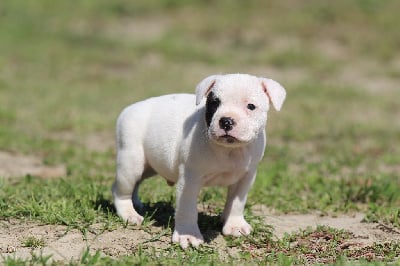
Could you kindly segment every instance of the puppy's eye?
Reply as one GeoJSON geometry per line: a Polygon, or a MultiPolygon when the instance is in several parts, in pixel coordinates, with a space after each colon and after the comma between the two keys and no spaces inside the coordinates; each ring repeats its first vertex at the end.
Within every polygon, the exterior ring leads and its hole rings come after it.
{"type": "Polygon", "coordinates": [[[210,100],[210,104],[215,106],[219,106],[220,104],[220,99],[218,98],[214,98],[210,100]]]}
{"type": "Polygon", "coordinates": [[[247,108],[250,110],[255,110],[256,108],[256,106],[255,105],[250,103],[250,104],[247,105],[247,108]]]}
{"type": "Polygon", "coordinates": [[[206,104],[207,108],[216,108],[214,109],[218,108],[221,102],[219,98],[211,91],[208,95],[207,97],[207,101],[206,104]]]}

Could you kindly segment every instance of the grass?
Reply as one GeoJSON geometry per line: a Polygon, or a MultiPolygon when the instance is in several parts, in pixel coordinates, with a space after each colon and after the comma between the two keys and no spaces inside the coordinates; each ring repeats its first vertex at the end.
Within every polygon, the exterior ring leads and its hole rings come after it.
{"type": "MultiPolygon", "coordinates": [[[[289,95],[281,113],[270,113],[268,128],[269,144],[255,184],[249,195],[248,206],[263,204],[283,213],[317,211],[340,214],[358,211],[365,213],[365,222],[378,221],[399,228],[400,211],[399,178],[400,151],[398,91],[392,87],[400,73],[398,68],[400,35],[398,28],[399,1],[336,1],[332,3],[317,1],[204,1],[89,1],[71,4],[67,1],[42,0],[34,2],[15,0],[0,2],[0,150],[37,155],[48,165],[65,164],[69,175],[63,178],[44,180],[34,176],[0,179],[0,217],[40,222],[46,224],[61,224],[86,232],[93,223],[100,223],[105,231],[124,226],[114,213],[110,192],[114,169],[114,150],[93,151],[81,143],[86,138],[101,133],[113,138],[115,119],[122,108],[132,102],[152,96],[174,92],[192,92],[196,83],[206,75],[223,72],[244,72],[273,77],[286,86],[289,95]]],[[[225,239],[230,247],[239,249],[241,263],[275,263],[285,265],[296,263],[344,263],[354,259],[362,263],[395,261],[399,256],[398,243],[378,244],[367,250],[360,250],[354,253],[338,248],[346,238],[346,233],[323,228],[291,235],[282,240],[272,240],[269,226],[257,224],[257,218],[248,212],[257,233],[244,240],[225,239]],[[334,241],[322,240],[325,251],[311,252],[308,243],[327,235],[334,241]]],[[[132,255],[116,259],[86,252],[70,265],[87,264],[119,265],[143,263],[181,264],[228,264],[238,258],[221,258],[212,247],[183,251],[174,245],[157,252],[144,243],[132,255]]],[[[156,178],[144,182],[141,193],[149,211],[147,221],[150,225],[154,216],[163,221],[167,236],[175,196],[173,188],[167,188],[163,179],[156,178]],[[168,209],[165,214],[156,209],[168,209]]],[[[200,201],[205,207],[210,206],[215,214],[222,210],[226,191],[217,187],[202,190],[200,201]]],[[[46,256],[37,255],[29,261],[8,257],[2,261],[6,265],[51,263],[46,256]]],[[[202,229],[218,228],[218,219],[204,215],[200,221],[202,229]]],[[[36,246],[34,240],[25,246],[36,246]]]]}
{"type": "Polygon", "coordinates": [[[24,247],[38,248],[46,246],[45,245],[45,241],[43,239],[39,239],[33,236],[26,238],[23,242],[24,247]]]}

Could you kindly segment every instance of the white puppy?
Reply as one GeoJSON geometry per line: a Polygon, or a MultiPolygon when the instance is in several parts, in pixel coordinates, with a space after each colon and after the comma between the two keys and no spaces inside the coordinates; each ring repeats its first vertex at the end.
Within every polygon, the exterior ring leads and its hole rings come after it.
{"type": "Polygon", "coordinates": [[[244,219],[243,212],[248,192],[255,179],[257,165],[263,156],[266,143],[265,129],[268,110],[271,102],[276,110],[280,110],[286,95],[285,89],[278,83],[270,79],[243,74],[211,75],[199,83],[196,89],[196,95],[188,94],[173,94],[148,99],[129,106],[123,110],[118,119],[117,126],[117,172],[113,190],[114,202],[118,215],[124,220],[134,224],[141,224],[144,218],[134,209],[142,207],[138,194],[138,186],[143,179],[158,174],[166,179],[169,185],[177,184],[175,227],[171,241],[179,243],[181,247],[185,248],[191,245],[196,247],[204,241],[198,225],[197,197],[202,186],[228,186],[228,196],[222,216],[224,222],[222,234],[238,236],[250,234],[251,227],[244,219]]]}

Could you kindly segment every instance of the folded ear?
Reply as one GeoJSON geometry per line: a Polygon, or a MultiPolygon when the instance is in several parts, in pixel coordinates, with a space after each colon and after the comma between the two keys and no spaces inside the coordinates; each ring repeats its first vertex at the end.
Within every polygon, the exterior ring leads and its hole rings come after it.
{"type": "Polygon", "coordinates": [[[202,80],[196,87],[196,92],[195,90],[196,96],[196,105],[198,105],[202,100],[202,99],[206,97],[215,84],[216,81],[219,76],[220,75],[212,75],[202,80]]]}
{"type": "Polygon", "coordinates": [[[271,79],[265,78],[261,78],[261,83],[264,91],[272,104],[277,111],[281,111],[280,110],[284,101],[286,97],[286,92],[284,88],[277,82],[271,79]]]}

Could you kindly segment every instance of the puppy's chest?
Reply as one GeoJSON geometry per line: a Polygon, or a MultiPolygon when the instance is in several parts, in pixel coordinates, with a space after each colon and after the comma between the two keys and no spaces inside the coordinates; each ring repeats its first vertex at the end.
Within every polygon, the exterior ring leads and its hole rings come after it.
{"type": "Polygon", "coordinates": [[[251,158],[247,154],[241,153],[236,154],[230,154],[226,156],[221,156],[217,157],[215,161],[210,164],[209,172],[203,176],[203,186],[228,186],[237,182],[246,175],[249,170],[251,163],[251,158]]]}

